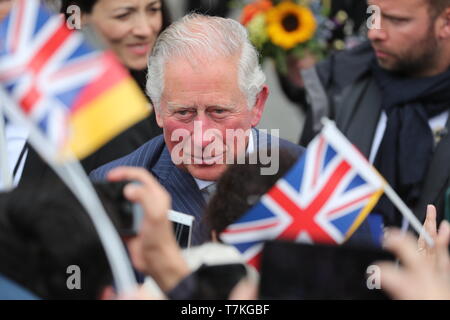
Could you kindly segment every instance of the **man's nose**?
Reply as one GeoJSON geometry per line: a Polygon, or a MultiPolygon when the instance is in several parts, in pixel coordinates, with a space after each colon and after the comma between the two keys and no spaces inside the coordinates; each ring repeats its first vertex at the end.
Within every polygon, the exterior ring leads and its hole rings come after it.
{"type": "Polygon", "coordinates": [[[201,148],[202,150],[208,146],[213,140],[213,139],[209,133],[208,135],[208,130],[211,129],[210,123],[209,123],[208,119],[204,118],[200,115],[198,121],[197,119],[194,123],[194,131],[192,135],[195,148],[201,148]]]}
{"type": "Polygon", "coordinates": [[[370,41],[375,42],[380,41],[384,41],[388,39],[388,36],[387,31],[382,28],[372,28],[374,29],[369,29],[368,33],[368,37],[370,41]]]}

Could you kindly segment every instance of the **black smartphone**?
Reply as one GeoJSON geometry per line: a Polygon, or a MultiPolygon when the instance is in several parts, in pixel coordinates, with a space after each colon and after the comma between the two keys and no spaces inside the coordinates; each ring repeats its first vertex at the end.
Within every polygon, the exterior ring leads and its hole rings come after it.
{"type": "Polygon", "coordinates": [[[105,182],[95,183],[94,185],[99,196],[108,214],[118,231],[120,236],[125,237],[132,237],[137,235],[144,215],[143,211],[140,205],[131,202],[126,199],[123,194],[123,188],[131,182],[127,181],[124,182],[105,182]]]}
{"type": "Polygon", "coordinates": [[[278,241],[266,242],[262,253],[261,268],[260,299],[312,300],[349,300],[360,299],[369,300],[389,299],[381,288],[381,281],[378,267],[372,263],[382,260],[396,260],[392,254],[378,249],[362,248],[356,248],[347,246],[315,245],[278,241]]]}

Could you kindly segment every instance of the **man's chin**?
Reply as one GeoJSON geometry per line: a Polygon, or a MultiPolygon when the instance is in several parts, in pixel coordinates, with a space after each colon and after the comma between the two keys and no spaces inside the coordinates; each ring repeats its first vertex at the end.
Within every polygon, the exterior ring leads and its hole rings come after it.
{"type": "Polygon", "coordinates": [[[393,63],[388,60],[390,59],[381,58],[377,58],[378,63],[380,67],[386,70],[391,71],[394,69],[393,63]]]}
{"type": "Polygon", "coordinates": [[[217,181],[221,176],[224,172],[226,170],[227,166],[223,164],[203,165],[192,164],[185,167],[188,171],[194,178],[207,181],[217,181]]]}

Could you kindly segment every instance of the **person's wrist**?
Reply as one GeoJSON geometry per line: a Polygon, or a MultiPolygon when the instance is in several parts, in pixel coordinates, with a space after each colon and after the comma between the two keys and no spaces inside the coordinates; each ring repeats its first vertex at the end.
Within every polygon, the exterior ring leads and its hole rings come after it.
{"type": "Polygon", "coordinates": [[[148,268],[147,272],[156,282],[163,292],[168,292],[172,290],[180,281],[190,274],[189,268],[186,262],[182,256],[180,251],[178,247],[172,247],[170,248],[166,247],[161,253],[147,258],[157,261],[152,261],[153,268],[148,268]]]}

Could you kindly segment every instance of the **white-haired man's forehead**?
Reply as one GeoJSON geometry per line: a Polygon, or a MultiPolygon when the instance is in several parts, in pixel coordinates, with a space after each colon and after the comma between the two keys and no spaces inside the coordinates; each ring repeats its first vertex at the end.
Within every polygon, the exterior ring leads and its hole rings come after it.
{"type": "Polygon", "coordinates": [[[169,111],[174,111],[188,109],[206,108],[219,108],[227,110],[231,110],[231,109],[235,108],[235,104],[229,103],[230,104],[216,103],[209,103],[201,105],[200,104],[192,103],[185,104],[181,103],[173,102],[170,101],[166,103],[168,112],[169,111]]]}
{"type": "Polygon", "coordinates": [[[240,63],[241,56],[240,52],[230,55],[221,54],[216,52],[210,52],[207,50],[190,50],[188,54],[185,52],[175,52],[167,56],[164,63],[164,70],[167,70],[169,65],[179,70],[179,65],[188,66],[195,72],[197,71],[202,72],[205,68],[205,66],[217,65],[221,61],[232,63],[235,66],[228,69],[227,70],[229,76],[234,73],[238,71],[240,63]]]}

